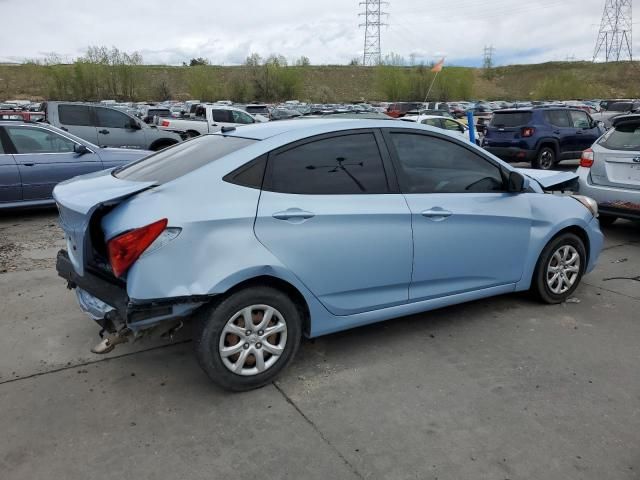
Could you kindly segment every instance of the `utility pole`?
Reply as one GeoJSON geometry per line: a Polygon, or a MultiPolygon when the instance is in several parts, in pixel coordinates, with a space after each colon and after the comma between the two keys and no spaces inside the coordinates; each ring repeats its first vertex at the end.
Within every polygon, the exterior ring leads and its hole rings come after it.
{"type": "Polygon", "coordinates": [[[490,70],[493,66],[493,56],[495,52],[495,48],[491,45],[492,46],[486,46],[484,47],[484,51],[483,68],[488,70],[489,68],[490,70]]]}
{"type": "Polygon", "coordinates": [[[382,18],[388,14],[381,10],[382,5],[388,5],[388,2],[379,0],[362,0],[359,5],[364,7],[364,11],[358,14],[365,17],[365,23],[360,24],[359,27],[364,27],[365,31],[364,43],[363,66],[372,66],[380,64],[382,59],[381,50],[380,27],[388,24],[382,22],[382,18]]]}
{"type": "Polygon", "coordinates": [[[600,27],[593,57],[594,62],[603,56],[605,62],[631,60],[633,59],[632,34],[632,0],[606,0],[600,27]]]}

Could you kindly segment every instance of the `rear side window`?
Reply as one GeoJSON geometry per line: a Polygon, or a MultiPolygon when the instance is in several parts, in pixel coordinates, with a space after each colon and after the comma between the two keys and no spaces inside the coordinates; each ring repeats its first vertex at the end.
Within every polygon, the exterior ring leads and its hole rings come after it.
{"type": "Polygon", "coordinates": [[[618,125],[616,128],[611,130],[603,139],[600,143],[600,145],[607,149],[616,150],[640,151],[640,123],[630,123],[628,124],[618,125]]]}
{"type": "Polygon", "coordinates": [[[571,121],[567,111],[565,110],[552,110],[548,111],[545,111],[544,114],[546,121],[555,126],[560,127],[571,127],[571,121]]]}
{"type": "Polygon", "coordinates": [[[327,138],[300,145],[280,153],[271,154],[269,158],[269,173],[264,189],[276,192],[296,194],[372,194],[387,193],[388,189],[386,177],[375,136],[371,133],[361,133],[327,138]]]}
{"type": "Polygon", "coordinates": [[[532,116],[532,112],[495,112],[490,124],[491,126],[500,127],[517,127],[527,125],[531,120],[532,116]]]}
{"type": "Polygon", "coordinates": [[[87,126],[91,126],[92,124],[90,117],[90,107],[83,105],[58,105],[58,114],[60,123],[66,125],[87,126]]]}
{"type": "Polygon", "coordinates": [[[256,142],[255,140],[229,136],[215,135],[203,135],[191,140],[177,144],[145,158],[114,171],[113,175],[117,178],[132,181],[151,181],[161,184],[171,181],[214,161],[256,142]]]}

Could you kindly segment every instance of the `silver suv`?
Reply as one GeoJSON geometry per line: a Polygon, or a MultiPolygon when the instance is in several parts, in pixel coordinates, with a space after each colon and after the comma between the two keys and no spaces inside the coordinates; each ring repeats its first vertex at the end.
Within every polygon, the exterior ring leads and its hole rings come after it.
{"type": "Polygon", "coordinates": [[[640,115],[635,114],[616,117],[613,121],[612,128],[589,148],[583,152],[578,171],[580,193],[597,200],[600,212],[600,223],[605,225],[613,223],[617,218],[640,219],[640,115]]]}
{"type": "Polygon", "coordinates": [[[161,130],[154,126],[150,126],[136,118],[116,109],[108,107],[83,103],[49,102],[46,105],[46,120],[51,124],[99,146],[157,151],[180,142],[182,139],[178,134],[161,130]]]}

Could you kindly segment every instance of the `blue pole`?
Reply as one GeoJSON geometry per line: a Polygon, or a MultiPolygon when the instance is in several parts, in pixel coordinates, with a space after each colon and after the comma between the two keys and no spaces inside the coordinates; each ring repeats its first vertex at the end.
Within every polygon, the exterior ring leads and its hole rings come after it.
{"type": "Polygon", "coordinates": [[[469,131],[470,142],[473,144],[477,143],[476,142],[476,133],[475,128],[473,111],[469,110],[468,112],[467,110],[467,116],[469,131]]]}

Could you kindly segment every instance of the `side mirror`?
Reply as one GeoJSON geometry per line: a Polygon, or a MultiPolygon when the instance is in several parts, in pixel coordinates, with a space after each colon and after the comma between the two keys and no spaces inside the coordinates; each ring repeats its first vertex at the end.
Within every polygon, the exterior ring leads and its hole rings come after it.
{"type": "Polygon", "coordinates": [[[518,193],[523,191],[525,186],[525,179],[524,175],[520,174],[521,173],[515,171],[511,171],[508,178],[508,182],[507,191],[510,193],[518,193]]]}
{"type": "Polygon", "coordinates": [[[73,149],[74,153],[78,154],[79,155],[83,155],[89,153],[89,151],[87,147],[85,145],[81,144],[74,144],[74,148],[73,149]]]}
{"type": "Polygon", "coordinates": [[[132,129],[133,130],[140,130],[141,128],[141,127],[138,123],[138,122],[133,119],[131,119],[129,123],[128,128],[132,129]]]}

